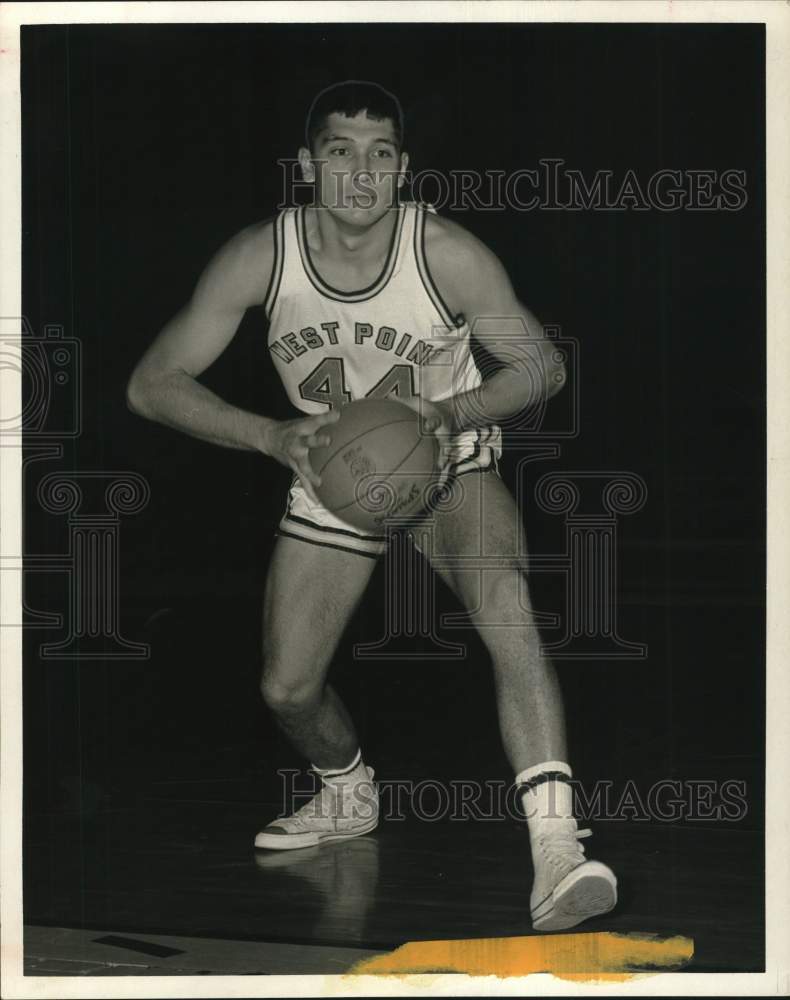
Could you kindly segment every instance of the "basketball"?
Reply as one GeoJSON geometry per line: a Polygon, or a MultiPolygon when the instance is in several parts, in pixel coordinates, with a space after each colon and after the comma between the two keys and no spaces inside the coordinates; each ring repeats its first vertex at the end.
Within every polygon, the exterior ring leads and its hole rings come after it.
{"type": "Polygon", "coordinates": [[[343,521],[359,529],[381,535],[389,518],[417,516],[422,510],[437,476],[438,443],[434,435],[422,431],[420,414],[398,401],[365,399],[349,403],[342,408],[339,421],[327,429],[332,442],[327,446],[310,449],[311,466],[323,481],[316,491],[322,504],[343,521]]]}

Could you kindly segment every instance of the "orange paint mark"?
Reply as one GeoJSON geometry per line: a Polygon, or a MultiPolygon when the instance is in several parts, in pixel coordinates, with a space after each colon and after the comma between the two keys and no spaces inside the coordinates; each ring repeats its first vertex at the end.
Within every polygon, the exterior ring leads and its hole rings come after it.
{"type": "Polygon", "coordinates": [[[644,973],[676,970],[689,962],[694,953],[693,940],[680,936],[664,939],[649,935],[602,932],[504,938],[409,942],[390,953],[359,961],[348,974],[395,974],[458,973],[476,976],[495,975],[502,977],[524,976],[534,973],[550,973],[564,979],[583,981],[595,980],[622,981],[644,973]]]}

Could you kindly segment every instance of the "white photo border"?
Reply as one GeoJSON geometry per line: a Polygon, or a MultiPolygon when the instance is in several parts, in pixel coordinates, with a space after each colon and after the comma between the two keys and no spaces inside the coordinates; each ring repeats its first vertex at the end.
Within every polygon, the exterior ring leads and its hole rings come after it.
{"type": "MultiPolygon", "coordinates": [[[[605,994],[618,996],[673,995],[728,996],[790,994],[787,929],[790,925],[790,805],[786,777],[790,756],[789,611],[790,539],[787,514],[790,509],[790,308],[790,132],[786,112],[790,104],[790,4],[760,0],[654,0],[557,0],[528,2],[365,2],[351,2],[17,3],[0,6],[0,65],[2,141],[0,316],[21,316],[21,173],[20,26],[29,24],[238,23],[479,22],[764,23],[766,28],[767,300],[768,443],[767,580],[766,973],[663,973],[599,985],[570,982],[545,974],[516,979],[446,975],[394,977],[301,976],[65,977],[23,976],[21,763],[22,757],[22,638],[18,627],[0,631],[0,736],[0,863],[3,996],[8,998],[163,997],[359,996],[578,996],[605,994]]],[[[22,552],[21,446],[0,447],[1,504],[0,555],[22,552]]],[[[21,620],[21,574],[6,574],[0,594],[0,620],[21,620]]],[[[21,412],[21,386],[5,376],[0,397],[0,419],[21,412]]]]}

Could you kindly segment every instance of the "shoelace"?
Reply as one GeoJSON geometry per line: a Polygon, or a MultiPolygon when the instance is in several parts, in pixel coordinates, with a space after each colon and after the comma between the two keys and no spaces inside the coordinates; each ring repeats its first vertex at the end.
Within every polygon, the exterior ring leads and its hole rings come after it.
{"type": "MultiPolygon", "coordinates": [[[[299,817],[306,817],[313,818],[317,816],[327,818],[335,814],[339,799],[341,808],[343,810],[343,797],[353,794],[345,784],[332,784],[327,781],[323,781],[321,790],[293,814],[294,818],[299,817]]],[[[372,773],[369,768],[369,779],[372,784],[372,773]]]]}
{"type": "Polygon", "coordinates": [[[585,861],[584,848],[578,841],[592,835],[592,830],[587,829],[583,830],[569,830],[549,834],[545,833],[539,835],[537,839],[539,847],[543,856],[550,864],[564,873],[569,872],[585,861]]]}
{"type": "Polygon", "coordinates": [[[299,817],[306,817],[313,818],[317,816],[323,818],[330,816],[337,803],[338,791],[333,790],[328,784],[323,784],[320,791],[303,805],[293,814],[294,818],[299,817]]]}

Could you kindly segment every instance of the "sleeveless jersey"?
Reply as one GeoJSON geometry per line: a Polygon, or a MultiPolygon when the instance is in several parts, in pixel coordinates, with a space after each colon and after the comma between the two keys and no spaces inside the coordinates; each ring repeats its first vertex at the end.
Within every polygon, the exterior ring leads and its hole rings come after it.
{"type": "MultiPolygon", "coordinates": [[[[268,345],[273,361],[293,406],[307,414],[321,413],[365,397],[390,398],[418,395],[430,400],[441,400],[479,385],[482,379],[471,352],[469,326],[463,316],[452,316],[431,278],[426,261],[424,243],[426,213],[434,209],[408,201],[395,207],[395,224],[386,261],[378,278],[368,287],[352,292],[339,291],[323,280],[312,262],[307,240],[304,206],[282,210],[274,223],[275,262],[264,306],[270,323],[268,345]]],[[[501,452],[501,432],[497,426],[463,432],[452,442],[455,464],[479,454],[483,444],[495,459],[501,452]]]]}

